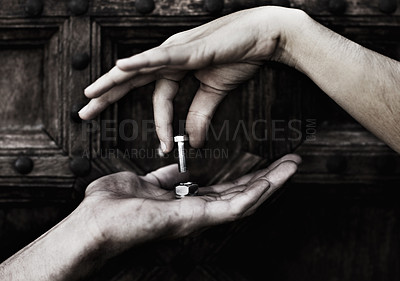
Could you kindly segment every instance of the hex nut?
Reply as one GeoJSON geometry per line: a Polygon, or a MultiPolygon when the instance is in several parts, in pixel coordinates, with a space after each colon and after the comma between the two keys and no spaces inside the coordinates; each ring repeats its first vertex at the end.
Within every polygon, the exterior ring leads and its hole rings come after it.
{"type": "Polygon", "coordinates": [[[175,186],[175,195],[177,199],[180,199],[186,196],[195,196],[198,192],[198,184],[191,182],[187,182],[185,183],[180,183],[175,186]]]}

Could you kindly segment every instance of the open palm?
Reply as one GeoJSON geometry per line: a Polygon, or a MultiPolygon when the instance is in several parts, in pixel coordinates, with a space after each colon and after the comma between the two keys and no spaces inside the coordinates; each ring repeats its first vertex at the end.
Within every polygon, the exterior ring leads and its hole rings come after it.
{"type": "Polygon", "coordinates": [[[300,158],[296,155],[286,155],[265,169],[244,176],[234,181],[206,187],[200,187],[198,196],[186,197],[182,199],[176,199],[172,188],[177,182],[186,180],[184,175],[179,173],[177,165],[172,165],[161,168],[144,176],[138,176],[131,172],[121,172],[103,177],[90,184],[87,189],[84,204],[89,208],[101,234],[108,243],[112,243],[114,249],[120,249],[157,238],[180,237],[202,228],[213,225],[242,218],[251,214],[296,171],[300,158]]]}

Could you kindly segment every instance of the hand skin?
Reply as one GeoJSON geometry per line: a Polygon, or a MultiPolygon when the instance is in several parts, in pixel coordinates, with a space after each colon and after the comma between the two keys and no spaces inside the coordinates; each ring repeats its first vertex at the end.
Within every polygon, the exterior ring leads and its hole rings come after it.
{"type": "Polygon", "coordinates": [[[191,147],[199,147],[203,144],[210,121],[218,105],[227,93],[252,76],[265,61],[271,60],[287,64],[306,74],[327,94],[363,125],[395,150],[400,153],[400,113],[400,63],[363,47],[335,33],[316,22],[300,10],[268,6],[237,12],[184,32],[173,35],[160,46],[131,57],[117,61],[116,66],[85,89],[85,95],[92,100],[79,112],[81,119],[92,119],[110,104],[118,100],[130,90],[148,83],[157,80],[153,99],[156,128],[164,153],[173,149],[172,132],[173,107],[172,102],[179,88],[179,82],[188,70],[195,70],[195,76],[201,81],[200,86],[188,112],[186,129],[189,135],[191,147]]]}
{"type": "Polygon", "coordinates": [[[84,277],[108,259],[135,245],[156,239],[160,239],[180,237],[206,227],[243,218],[251,214],[267,199],[284,184],[289,177],[294,174],[301,160],[298,155],[289,154],[278,160],[265,169],[244,176],[232,182],[200,188],[198,196],[175,199],[174,192],[171,188],[176,182],[185,180],[179,172],[177,164],[164,167],[142,177],[130,172],[123,172],[106,176],[95,181],[88,186],[83,202],[66,218],[46,233],[14,255],[0,265],[0,280],[53,280],[76,280],[84,277]]]}

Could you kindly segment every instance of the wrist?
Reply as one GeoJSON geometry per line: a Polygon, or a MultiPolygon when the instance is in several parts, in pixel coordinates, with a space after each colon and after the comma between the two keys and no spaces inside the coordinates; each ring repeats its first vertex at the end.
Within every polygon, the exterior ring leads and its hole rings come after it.
{"type": "Polygon", "coordinates": [[[275,51],[269,60],[282,63],[295,68],[299,68],[299,42],[305,37],[305,33],[308,29],[307,25],[311,22],[311,18],[303,11],[298,9],[277,7],[268,7],[271,8],[269,17],[267,17],[270,23],[269,23],[280,37],[275,51]]]}
{"type": "Polygon", "coordinates": [[[96,208],[94,208],[93,204],[98,204],[98,202],[85,198],[81,204],[71,213],[70,217],[71,221],[70,224],[75,225],[75,229],[79,232],[81,232],[82,239],[81,243],[88,253],[88,255],[96,255],[98,259],[102,259],[100,262],[105,260],[117,254],[112,251],[113,246],[109,238],[108,229],[104,222],[104,218],[99,218],[99,214],[95,213],[96,208]]]}
{"type": "Polygon", "coordinates": [[[82,278],[92,270],[95,265],[100,264],[105,260],[100,241],[95,234],[96,233],[88,223],[87,210],[81,205],[70,214],[70,215],[47,232],[4,262],[0,266],[0,279],[5,276],[18,280],[63,280],[78,279],[82,278]],[[100,261],[94,264],[93,260],[100,261]]]}

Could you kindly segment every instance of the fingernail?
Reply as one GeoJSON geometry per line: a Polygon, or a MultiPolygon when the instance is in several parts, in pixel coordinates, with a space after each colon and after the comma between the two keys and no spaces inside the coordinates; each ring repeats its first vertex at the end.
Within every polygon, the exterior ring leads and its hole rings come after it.
{"type": "Polygon", "coordinates": [[[78,113],[79,116],[84,115],[87,111],[88,107],[86,106],[84,106],[78,113]]]}
{"type": "Polygon", "coordinates": [[[90,85],[84,89],[84,93],[86,94],[89,90],[90,92],[91,87],[92,89],[92,84],[90,85]]]}
{"type": "Polygon", "coordinates": [[[118,67],[122,68],[126,66],[125,64],[126,60],[127,59],[120,59],[116,61],[116,63],[117,67],[118,67]]]}
{"type": "Polygon", "coordinates": [[[160,141],[161,148],[164,153],[166,153],[166,144],[162,141],[160,141]]]}

